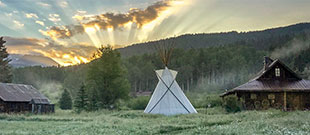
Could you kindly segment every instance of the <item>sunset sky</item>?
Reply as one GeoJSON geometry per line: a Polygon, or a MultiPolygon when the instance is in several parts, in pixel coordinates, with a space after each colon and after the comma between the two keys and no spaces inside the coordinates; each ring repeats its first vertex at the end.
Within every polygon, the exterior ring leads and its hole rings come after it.
{"type": "Polygon", "coordinates": [[[166,0],[162,1],[154,0],[0,0],[0,36],[4,36],[9,53],[20,54],[43,55],[53,59],[62,65],[66,65],[77,64],[83,62],[88,62],[90,57],[94,50],[100,46],[109,44],[116,47],[121,47],[130,45],[136,43],[154,40],[176,36],[188,33],[206,33],[236,31],[244,31],[259,30],[310,21],[310,0],[166,0]]]}

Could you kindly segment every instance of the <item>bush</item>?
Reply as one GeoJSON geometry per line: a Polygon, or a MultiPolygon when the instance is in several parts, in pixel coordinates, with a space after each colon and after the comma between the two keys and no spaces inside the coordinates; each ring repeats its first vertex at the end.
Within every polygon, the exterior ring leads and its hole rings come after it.
{"type": "Polygon", "coordinates": [[[148,96],[139,96],[141,97],[133,98],[131,99],[128,104],[128,107],[134,110],[144,110],[146,107],[149,101],[150,97],[148,96]]]}
{"type": "Polygon", "coordinates": [[[237,100],[239,99],[235,96],[231,96],[233,95],[229,96],[228,96],[224,98],[224,103],[223,105],[226,111],[229,112],[238,112],[242,110],[243,109],[242,106],[242,102],[237,100]]]}
{"type": "Polygon", "coordinates": [[[197,93],[193,94],[189,94],[188,97],[191,102],[195,108],[208,108],[213,107],[222,106],[223,103],[221,98],[216,94],[206,94],[197,93]]]}

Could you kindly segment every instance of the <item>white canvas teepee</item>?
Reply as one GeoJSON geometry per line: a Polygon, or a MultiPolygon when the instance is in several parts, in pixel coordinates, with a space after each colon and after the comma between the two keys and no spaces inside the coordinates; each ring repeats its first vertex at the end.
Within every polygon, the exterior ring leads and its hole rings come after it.
{"type": "Polygon", "coordinates": [[[180,114],[197,113],[197,112],[185,95],[178,84],[175,79],[177,74],[177,72],[172,70],[170,70],[166,67],[165,69],[156,71],[156,74],[159,80],[159,81],[147,106],[145,110],[143,111],[146,113],[158,114],[171,115],[180,114]]]}

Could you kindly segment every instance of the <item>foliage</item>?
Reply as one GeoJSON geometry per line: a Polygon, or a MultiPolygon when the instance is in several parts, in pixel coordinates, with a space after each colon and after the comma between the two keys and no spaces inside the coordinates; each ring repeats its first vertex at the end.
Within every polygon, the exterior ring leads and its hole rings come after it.
{"type": "Polygon", "coordinates": [[[10,59],[8,59],[8,55],[9,55],[4,44],[5,43],[7,42],[3,40],[3,37],[0,37],[0,82],[7,83],[13,82],[12,81],[12,77],[11,68],[9,65],[10,59]]]}
{"type": "Polygon", "coordinates": [[[116,100],[128,98],[130,87],[129,83],[126,77],[126,71],[124,67],[122,65],[120,54],[117,50],[113,50],[112,47],[108,46],[109,47],[103,47],[99,48],[97,55],[99,54],[100,57],[93,61],[90,65],[87,77],[88,84],[88,88],[93,90],[90,90],[99,96],[98,97],[96,101],[97,102],[98,102],[100,108],[113,108],[115,103],[118,101],[116,100]]]}
{"type": "Polygon", "coordinates": [[[77,94],[77,96],[74,101],[74,105],[75,111],[79,113],[84,110],[87,110],[88,101],[88,97],[86,96],[88,96],[85,89],[85,85],[83,83],[80,89],[77,94]]]}
{"type": "Polygon", "coordinates": [[[259,31],[243,32],[239,32],[233,31],[229,32],[213,33],[187,34],[176,37],[168,38],[155,41],[135,44],[131,46],[125,48],[121,48],[120,51],[124,57],[129,57],[135,55],[142,55],[145,53],[152,54],[157,50],[154,50],[155,46],[164,42],[169,42],[174,41],[176,49],[177,48],[190,49],[194,49],[214,47],[222,46],[241,45],[252,46],[259,50],[271,51],[278,47],[283,45],[290,41],[296,37],[296,35],[303,35],[308,32],[310,27],[310,23],[302,23],[298,24],[292,25],[291,26],[275,28],[259,31]]]}
{"type": "Polygon", "coordinates": [[[229,95],[231,96],[226,96],[224,99],[224,103],[223,105],[226,111],[229,112],[238,112],[242,110],[243,109],[242,106],[242,102],[240,100],[242,99],[238,100],[238,97],[233,95],[229,95]]]}
{"type": "MultiPolygon", "coordinates": [[[[224,46],[212,47],[201,49],[193,49],[189,50],[179,49],[174,49],[170,63],[168,68],[179,71],[176,80],[184,91],[192,91],[195,89],[201,91],[217,93],[224,91],[224,89],[229,89],[235,87],[239,84],[245,82],[256,72],[258,72],[262,65],[262,59],[265,53],[264,51],[259,51],[252,47],[240,45],[235,45],[231,46],[224,46]]],[[[132,91],[153,91],[158,81],[153,69],[162,69],[163,67],[157,54],[145,54],[140,56],[133,56],[125,59],[125,64],[128,70],[132,91]]]]}
{"type": "Polygon", "coordinates": [[[219,94],[202,93],[194,92],[192,93],[187,93],[187,96],[192,104],[195,108],[209,108],[218,107],[222,107],[223,103],[222,99],[217,95],[219,94]]]}
{"type": "Polygon", "coordinates": [[[59,100],[59,107],[64,110],[72,109],[72,100],[69,92],[65,89],[64,90],[62,94],[60,99],[59,100]]]}
{"type": "Polygon", "coordinates": [[[129,102],[128,100],[129,104],[128,102],[128,107],[134,110],[144,110],[146,107],[150,99],[150,97],[148,96],[138,96],[140,97],[132,98],[129,102]]]}

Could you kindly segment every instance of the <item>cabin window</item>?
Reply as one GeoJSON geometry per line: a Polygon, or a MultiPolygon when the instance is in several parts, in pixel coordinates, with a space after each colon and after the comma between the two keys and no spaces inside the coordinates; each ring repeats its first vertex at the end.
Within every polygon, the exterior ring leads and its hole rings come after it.
{"type": "Polygon", "coordinates": [[[275,75],[276,77],[280,77],[280,68],[275,68],[275,75]]]}
{"type": "Polygon", "coordinates": [[[275,95],[273,94],[269,94],[268,97],[268,99],[273,99],[271,100],[275,99],[275,95]]]}
{"type": "Polygon", "coordinates": [[[256,94],[251,94],[250,98],[252,99],[256,99],[257,98],[256,94]]]}

